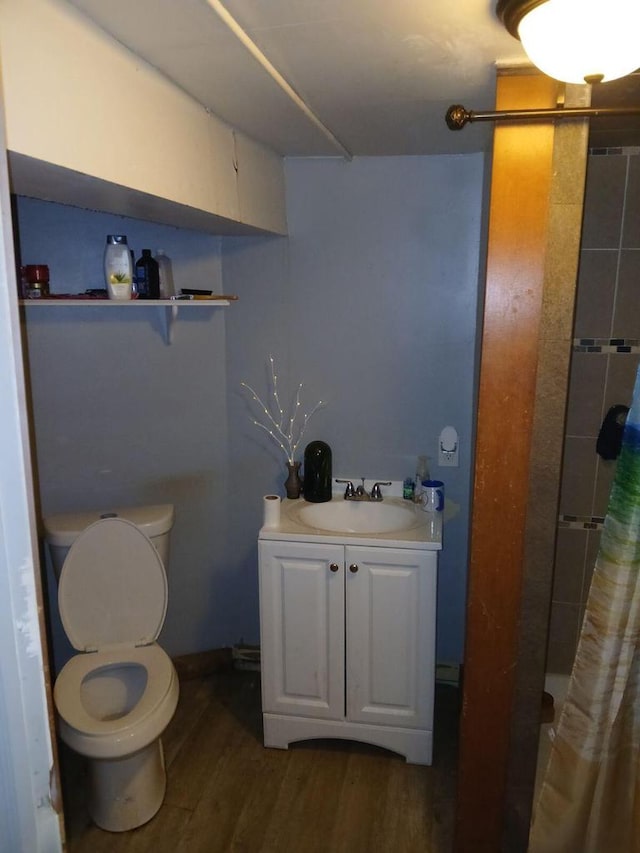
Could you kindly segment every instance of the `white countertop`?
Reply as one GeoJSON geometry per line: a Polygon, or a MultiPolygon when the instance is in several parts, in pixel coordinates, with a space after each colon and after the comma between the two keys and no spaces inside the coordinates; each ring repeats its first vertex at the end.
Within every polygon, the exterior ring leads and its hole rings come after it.
{"type": "MultiPolygon", "coordinates": [[[[363,533],[326,531],[301,523],[297,517],[301,506],[310,506],[303,498],[295,500],[285,499],[281,501],[280,524],[276,527],[261,527],[259,534],[259,540],[300,541],[341,544],[402,548],[420,550],[442,550],[442,537],[443,513],[426,513],[420,506],[396,497],[385,497],[384,502],[399,505],[412,510],[415,516],[415,525],[408,529],[383,533],[363,533]]],[[[343,500],[343,496],[334,496],[332,500],[343,500]]]]}

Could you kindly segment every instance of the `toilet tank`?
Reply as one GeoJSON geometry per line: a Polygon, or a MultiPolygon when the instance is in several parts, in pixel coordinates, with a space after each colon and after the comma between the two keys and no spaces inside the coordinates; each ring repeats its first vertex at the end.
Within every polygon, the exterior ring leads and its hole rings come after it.
{"type": "Polygon", "coordinates": [[[154,544],[161,558],[166,571],[168,570],[170,532],[173,526],[175,517],[174,505],[169,504],[115,508],[74,513],[63,513],[46,516],[43,520],[46,541],[48,546],[56,579],[58,580],[69,549],[80,533],[90,525],[103,518],[112,517],[119,517],[130,521],[140,528],[154,544]]]}

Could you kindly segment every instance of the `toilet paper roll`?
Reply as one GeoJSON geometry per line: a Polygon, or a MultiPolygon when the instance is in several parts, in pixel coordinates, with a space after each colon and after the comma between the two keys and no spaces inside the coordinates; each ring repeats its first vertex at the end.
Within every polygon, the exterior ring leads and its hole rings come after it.
{"type": "Polygon", "coordinates": [[[263,521],[263,526],[267,528],[278,528],[280,523],[281,500],[278,495],[267,495],[263,497],[264,516],[263,521]]]}

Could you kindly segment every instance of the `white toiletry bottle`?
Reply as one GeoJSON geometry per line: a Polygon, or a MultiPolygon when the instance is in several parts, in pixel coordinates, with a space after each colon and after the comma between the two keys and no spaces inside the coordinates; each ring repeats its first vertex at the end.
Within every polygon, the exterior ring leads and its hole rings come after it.
{"type": "Polygon", "coordinates": [[[414,500],[419,501],[423,491],[423,482],[429,478],[428,459],[427,455],[419,455],[417,461],[414,495],[414,500]]]}
{"type": "Polygon", "coordinates": [[[168,257],[163,249],[157,249],[155,259],[158,264],[159,270],[160,299],[169,299],[175,295],[175,289],[173,276],[171,259],[168,257]]]}
{"type": "Polygon", "coordinates": [[[130,252],[125,235],[108,235],[104,255],[104,269],[105,281],[109,299],[123,301],[132,300],[132,290],[133,272],[130,252]]]}

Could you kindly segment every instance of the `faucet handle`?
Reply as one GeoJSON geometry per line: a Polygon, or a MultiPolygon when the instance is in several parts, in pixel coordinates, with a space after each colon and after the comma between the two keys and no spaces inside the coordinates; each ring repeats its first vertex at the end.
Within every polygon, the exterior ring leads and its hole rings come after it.
{"type": "Polygon", "coordinates": [[[383,497],[380,488],[381,485],[391,485],[391,481],[383,481],[375,483],[371,491],[371,501],[382,501],[383,497]]]}
{"type": "Polygon", "coordinates": [[[341,479],[336,479],[336,483],[346,484],[346,487],[344,497],[346,499],[353,498],[356,493],[353,484],[351,480],[341,479]]]}

